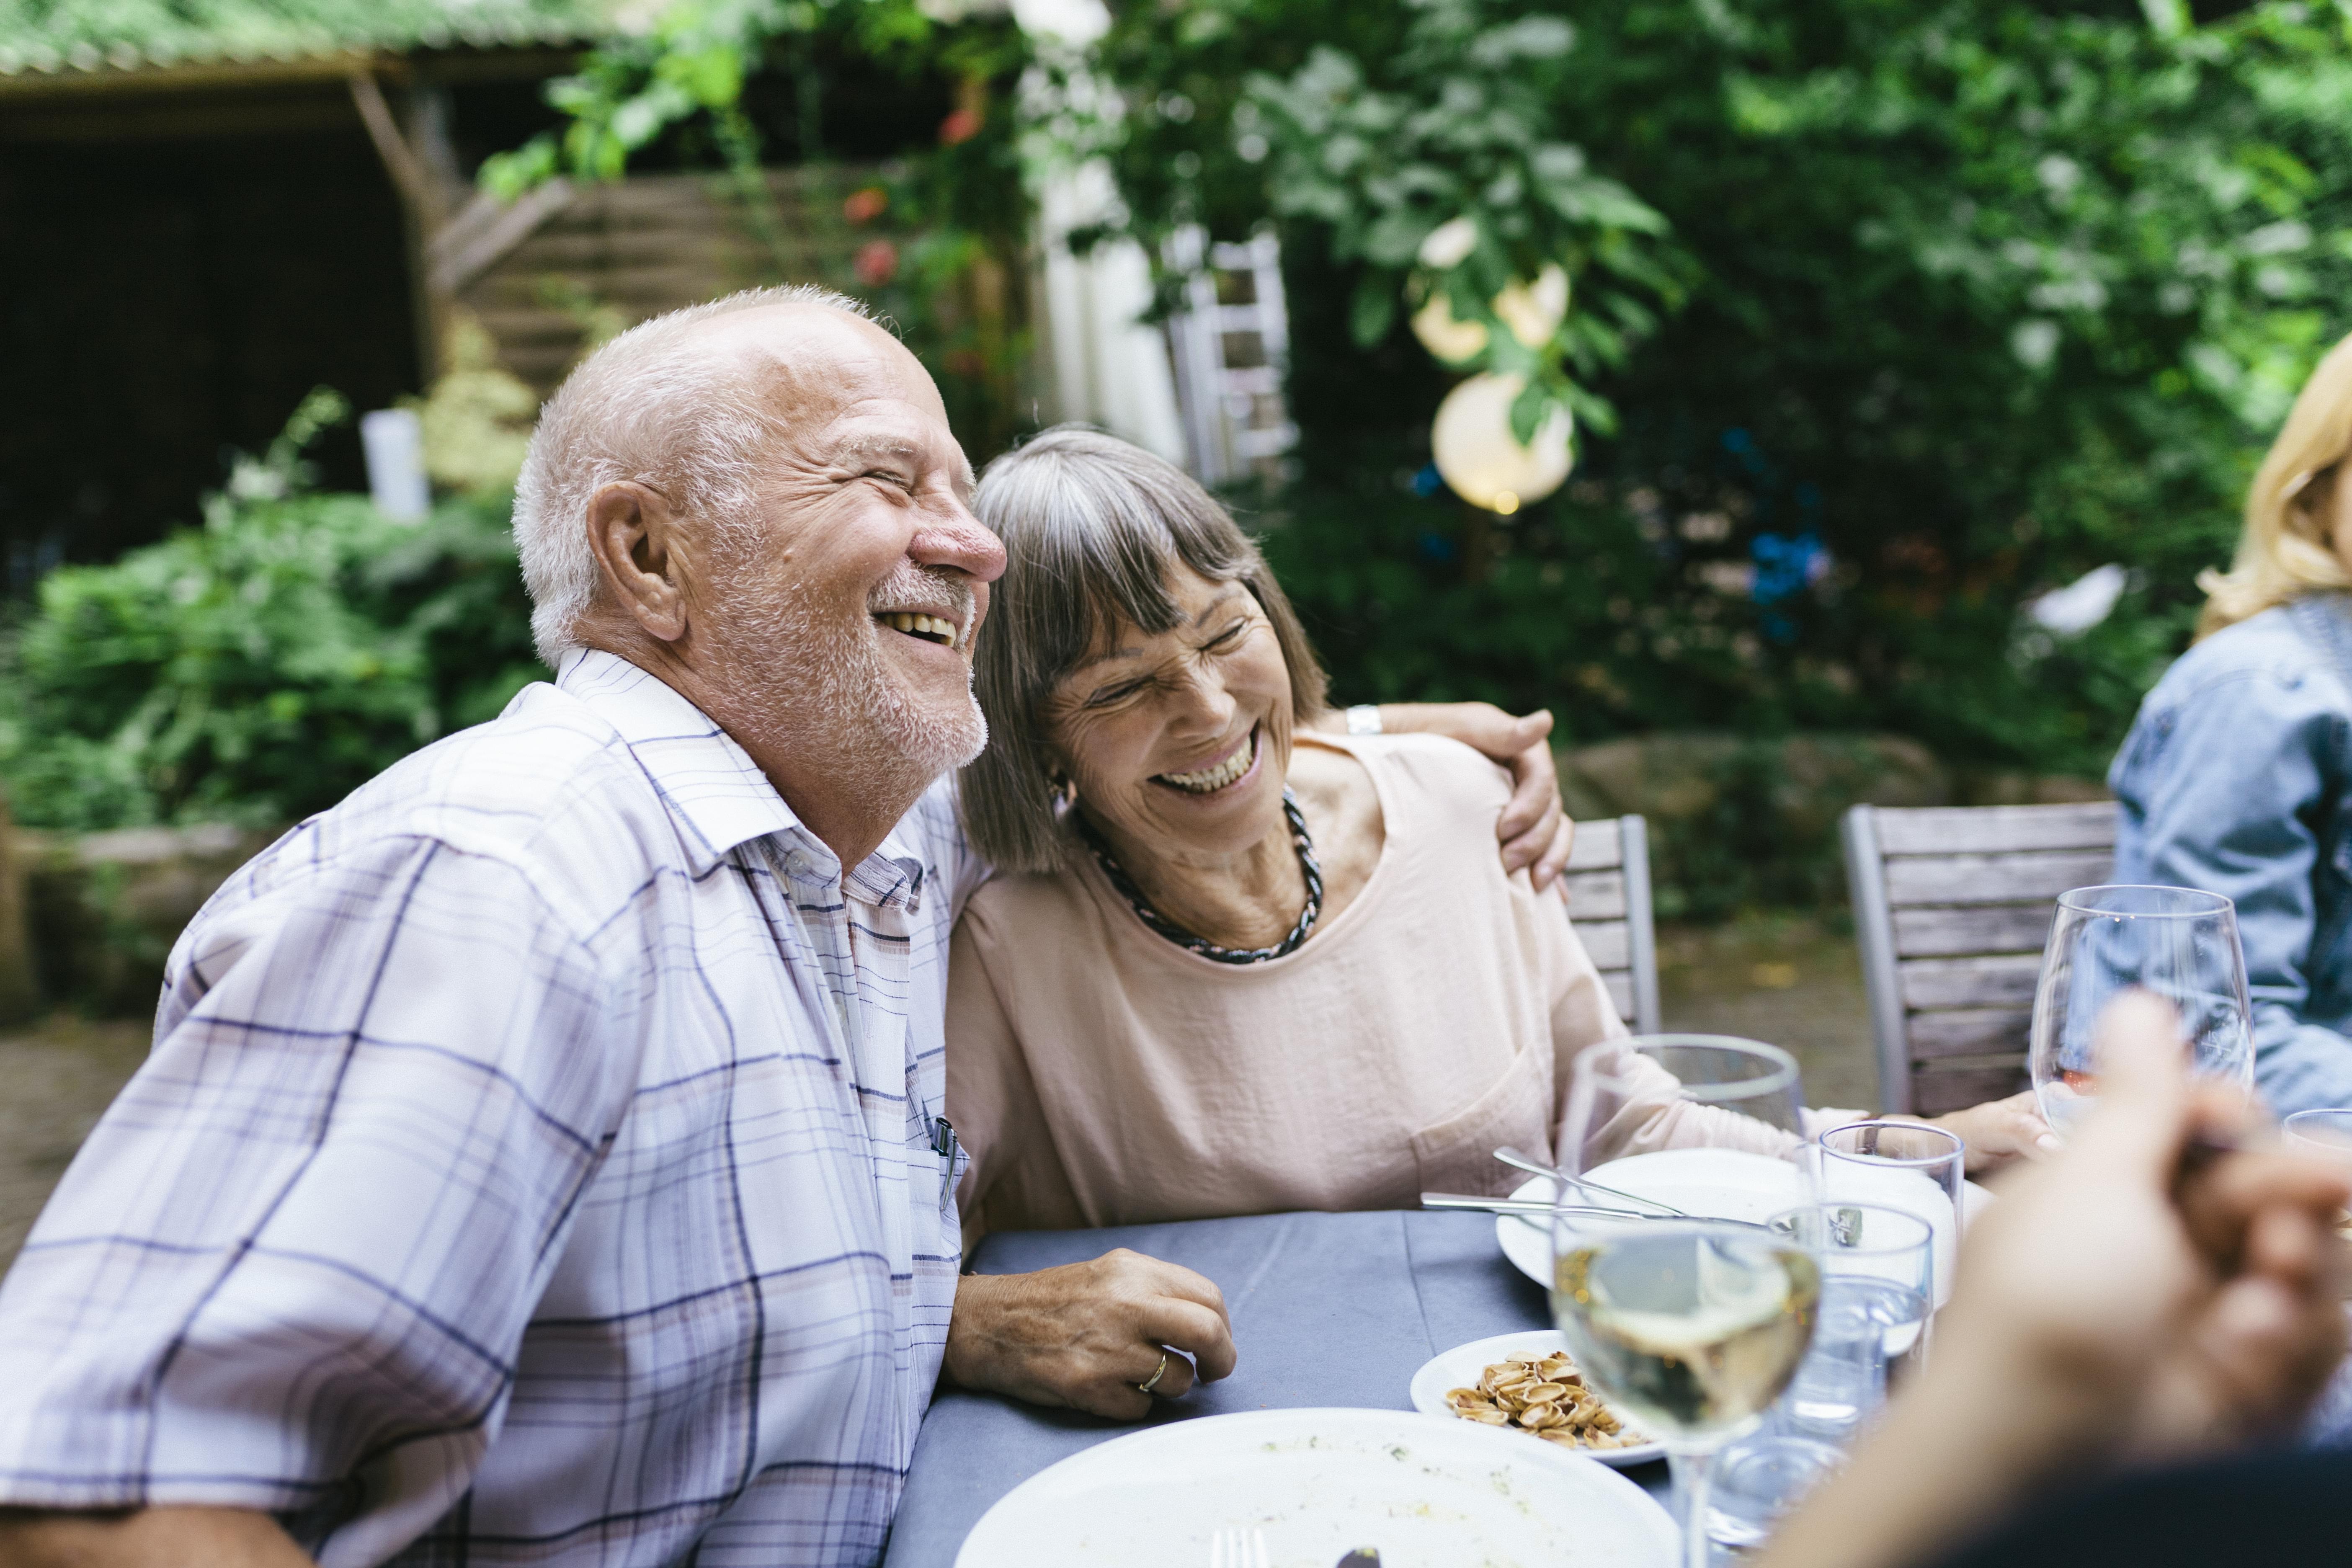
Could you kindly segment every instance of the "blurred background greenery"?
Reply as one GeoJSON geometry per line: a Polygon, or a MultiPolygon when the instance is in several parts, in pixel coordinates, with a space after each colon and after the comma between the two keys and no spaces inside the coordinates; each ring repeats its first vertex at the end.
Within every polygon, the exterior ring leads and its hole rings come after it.
{"type": "MultiPolygon", "coordinates": [[[[1036,262],[1039,194],[1060,171],[1107,159],[1118,198],[1072,247],[1137,238],[1158,268],[1162,310],[1184,284],[1165,242],[1188,224],[1220,240],[1278,235],[1291,337],[1285,392],[1301,438],[1286,465],[1231,491],[1309,622],[1344,701],[1474,698],[1556,711],[1580,810],[1648,810],[1661,821],[1661,913],[1691,918],[1835,903],[1837,807],[2091,794],[2146,687],[2188,639],[2200,570],[2226,563],[2242,486],[2305,370],[2352,321],[2352,16],[2343,5],[1866,0],[1191,0],[1118,5],[1102,36],[1081,44],[1002,7],[934,0],[688,0],[610,29],[479,175],[501,194],[658,166],[732,177],[754,225],[777,224],[761,166],[806,168],[858,258],[828,275],[886,310],[942,384],[959,435],[980,463],[1036,424],[1021,279],[1036,262]],[[1414,342],[1415,247],[1440,222],[1475,216],[1496,279],[1562,262],[1575,302],[1558,340],[1513,362],[1579,418],[1577,471],[1559,493],[1507,517],[1471,510],[1435,482],[1428,424],[1454,375],[1414,342]],[[2111,563],[2125,587],[2087,627],[2036,620],[2037,598],[2111,563]],[[840,163],[839,82],[904,118],[840,163]]],[[[306,471],[304,453],[343,413],[324,393],[159,542],[49,572],[20,595],[0,658],[0,771],[20,824],[72,832],[203,822],[268,826],[322,807],[413,747],[489,715],[534,671],[497,475],[447,488],[423,525],[394,523],[306,471]]],[[[64,26],[68,0],[0,0],[0,37],[64,26]]]]}

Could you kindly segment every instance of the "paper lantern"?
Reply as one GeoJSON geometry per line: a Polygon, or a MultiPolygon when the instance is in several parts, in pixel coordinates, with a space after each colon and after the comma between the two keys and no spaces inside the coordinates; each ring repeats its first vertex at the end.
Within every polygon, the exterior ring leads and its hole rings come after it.
{"type": "Polygon", "coordinates": [[[1475,505],[1506,515],[1556,490],[1573,468],[1572,421],[1567,410],[1553,404],[1528,446],[1515,439],[1509,413],[1526,384],[1522,376],[1482,374],[1461,382],[1440,405],[1432,429],[1433,458],[1440,475],[1455,493],[1475,505]]]}
{"type": "Polygon", "coordinates": [[[1412,318],[1412,330],[1423,347],[1444,364],[1462,364],[1483,353],[1488,342],[1488,330],[1482,321],[1460,321],[1452,312],[1444,291],[1434,289],[1428,300],[1412,318]]]}

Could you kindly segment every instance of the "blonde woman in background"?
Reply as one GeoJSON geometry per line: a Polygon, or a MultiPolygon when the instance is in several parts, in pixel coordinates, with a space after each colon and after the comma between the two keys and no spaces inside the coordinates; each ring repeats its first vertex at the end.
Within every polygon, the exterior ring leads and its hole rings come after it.
{"type": "Polygon", "coordinates": [[[2120,807],[2116,881],[2194,887],[2236,901],[2253,1005],[2257,1087],[2276,1112],[2352,1104],[2352,337],[2328,353],[2304,388],[2252,484],[2233,569],[2199,578],[2209,596],[2196,642],[2147,696],[2109,774],[2120,807]]]}

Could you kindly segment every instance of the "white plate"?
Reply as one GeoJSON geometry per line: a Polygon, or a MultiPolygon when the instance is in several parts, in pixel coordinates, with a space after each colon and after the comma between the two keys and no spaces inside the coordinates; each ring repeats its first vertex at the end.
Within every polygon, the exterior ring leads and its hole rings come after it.
{"type": "Polygon", "coordinates": [[[1675,1525],[1662,1506],[1624,1477],[1549,1444],[1451,1418],[1363,1409],[1294,1409],[1179,1420],[1089,1447],[1034,1476],[990,1508],[963,1543],[955,1568],[1033,1568],[1079,1564],[1119,1568],[1202,1568],[1217,1530],[1263,1530],[1271,1568],[1325,1568],[1356,1547],[1378,1547],[1385,1568],[1673,1568],[1678,1546],[1675,1525]]]}
{"type": "MultiPolygon", "coordinates": [[[[1412,1377],[1409,1393],[1412,1404],[1420,1412],[1459,1421],[1445,1402],[1445,1394],[1456,1387],[1474,1386],[1486,1367],[1513,1355],[1546,1355],[1567,1349],[1564,1336],[1557,1331],[1537,1330],[1491,1337],[1454,1347],[1426,1362],[1412,1377]]],[[[1613,1468],[1641,1463],[1664,1456],[1663,1446],[1654,1442],[1616,1449],[1567,1449],[1613,1468]]]]}
{"type": "MultiPolygon", "coordinates": [[[[1694,1148],[1636,1155],[1605,1164],[1590,1173],[1592,1180],[1639,1196],[1673,1205],[1691,1214],[1760,1222],[1802,1200],[1801,1174],[1793,1164],[1767,1156],[1729,1150],[1694,1148]]],[[[1548,1289],[1553,1278],[1549,1223],[1508,1215],[1496,1217],[1496,1241],[1507,1259],[1525,1275],[1548,1289]]],[[[1965,1183],[1963,1196],[1963,1226],[1993,1200],[1990,1193],[1973,1183],[1965,1183]]],[[[1511,1192],[1514,1198],[1549,1201],[1553,1194],[1551,1179],[1535,1175],[1511,1192]]],[[[1949,1267],[1938,1269],[1937,1304],[1949,1296],[1949,1267]]],[[[1949,1243],[1938,1236],[1938,1262],[1948,1261],[1949,1243]]]]}

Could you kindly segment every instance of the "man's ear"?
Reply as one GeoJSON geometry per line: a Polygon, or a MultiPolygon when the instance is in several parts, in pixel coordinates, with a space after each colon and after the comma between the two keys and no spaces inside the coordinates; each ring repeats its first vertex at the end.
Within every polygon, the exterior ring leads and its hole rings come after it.
{"type": "Polygon", "coordinates": [[[689,562],[680,525],[663,497],[644,485],[620,480],[599,489],[589,503],[587,523],[590,544],[611,601],[641,629],[660,641],[675,642],[685,635],[688,626],[688,600],[680,573],[689,562]]]}

